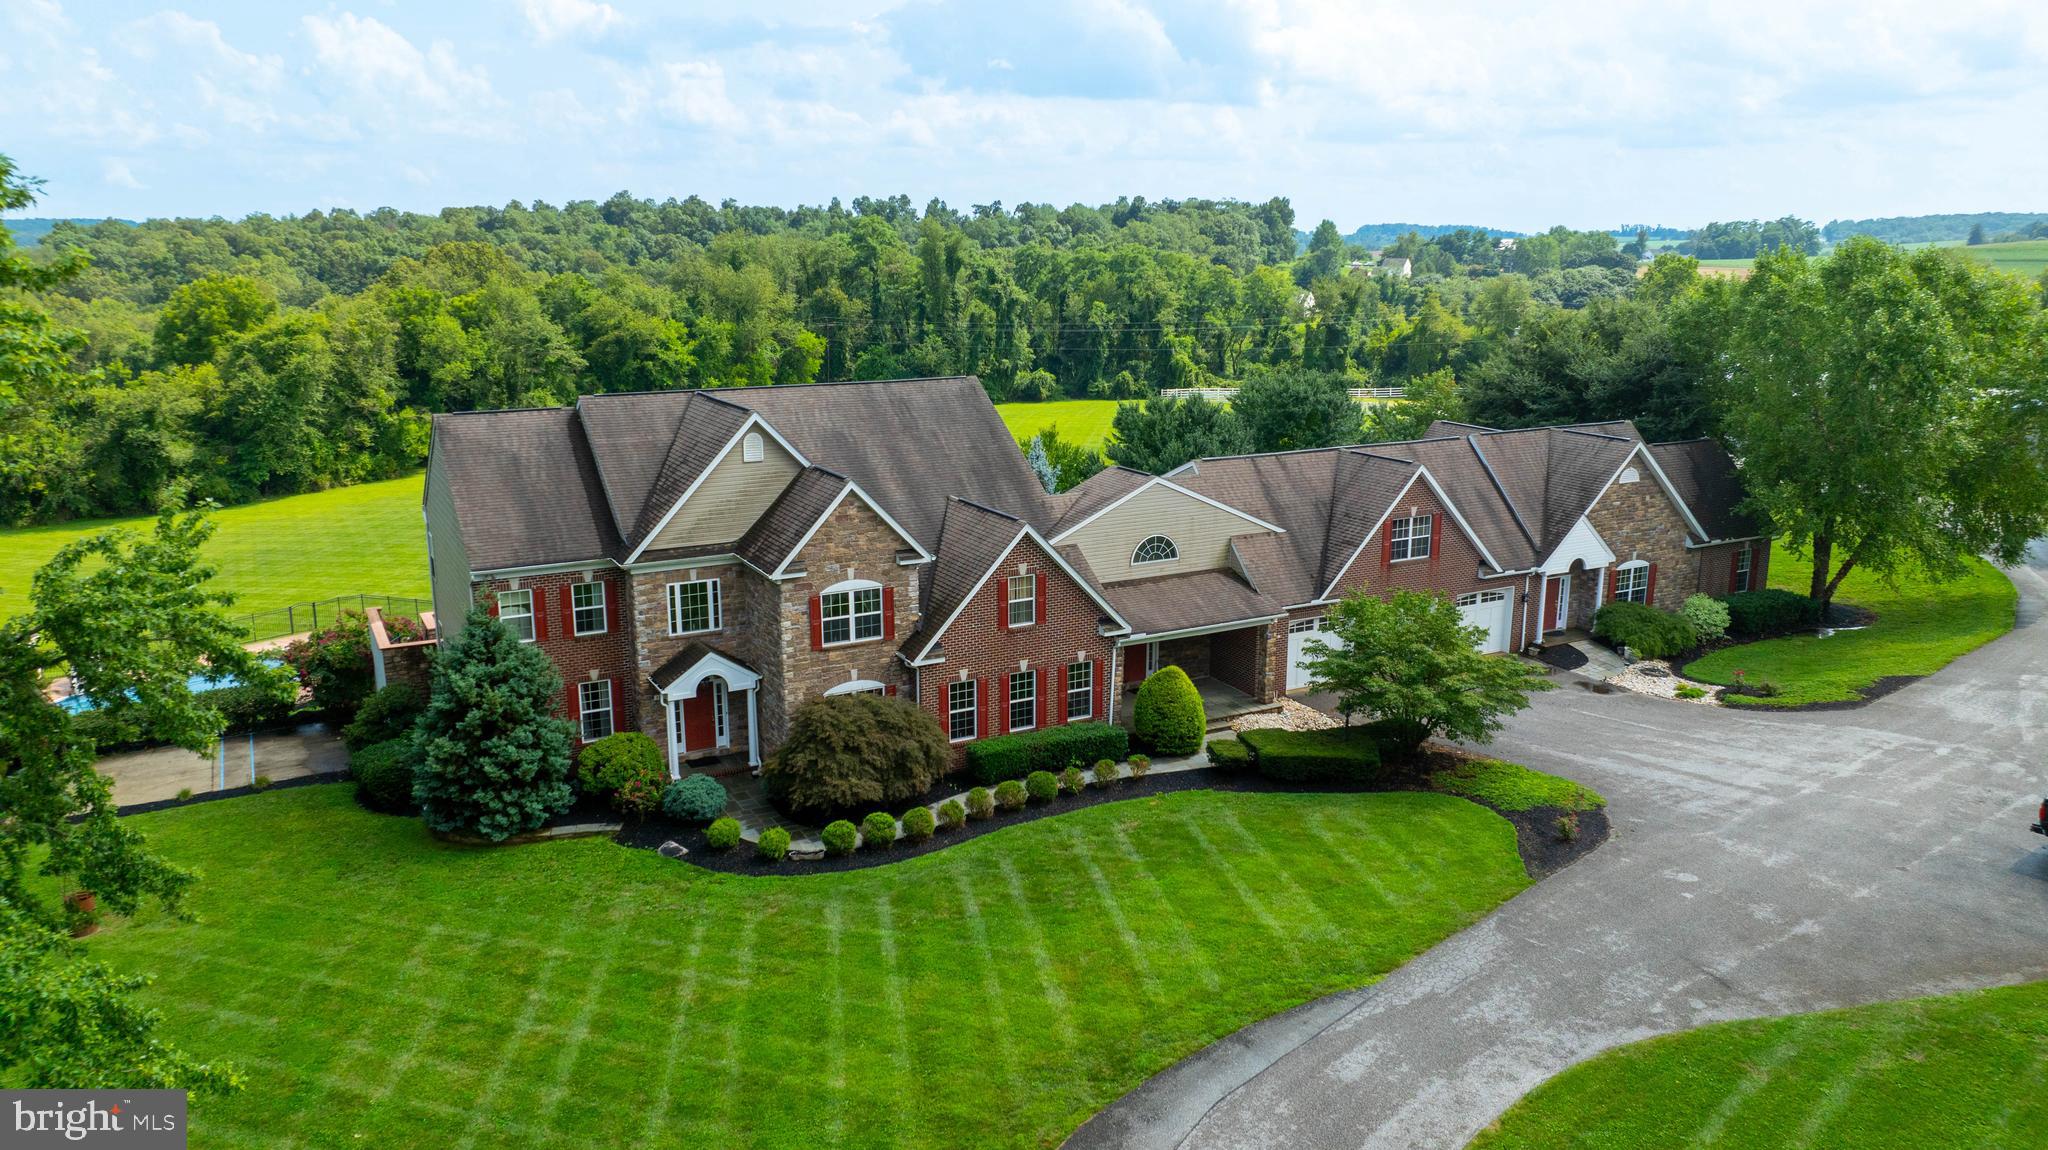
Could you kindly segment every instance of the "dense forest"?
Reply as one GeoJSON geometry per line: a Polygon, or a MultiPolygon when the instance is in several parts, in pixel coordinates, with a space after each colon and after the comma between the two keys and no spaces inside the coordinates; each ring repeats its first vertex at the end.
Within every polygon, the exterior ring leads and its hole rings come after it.
{"type": "Polygon", "coordinates": [[[1830,221],[1822,230],[1823,235],[1830,244],[1837,244],[1855,235],[1866,235],[1893,244],[1964,241],[1975,228],[1992,235],[2013,232],[2023,233],[2033,226],[2048,221],[2048,213],[2021,213],[1987,212],[1968,214],[1948,214],[1830,221]]]}
{"type": "MultiPolygon", "coordinates": [[[[433,412],[567,403],[586,393],[973,373],[997,402],[1064,398],[1145,399],[1164,389],[1308,374],[1335,386],[1414,385],[1416,403],[1375,412],[1370,435],[1410,433],[1438,413],[1502,424],[1631,416],[1657,437],[1708,431],[1696,394],[1708,351],[1674,306],[1696,280],[1692,260],[1667,254],[1646,265],[1642,242],[1562,228],[1513,238],[1471,228],[1402,233],[1376,252],[1347,241],[1325,220],[1300,243],[1290,202],[1122,199],[1107,205],[914,205],[905,195],[791,209],[620,195],[604,201],[292,216],[55,224],[36,247],[0,251],[0,522],[25,523],[148,510],[170,500],[238,501],[402,474],[423,462],[433,412]],[[1381,261],[1406,257],[1411,275],[1381,261]]],[[[36,187],[0,156],[0,211],[32,205],[36,187]]]]}

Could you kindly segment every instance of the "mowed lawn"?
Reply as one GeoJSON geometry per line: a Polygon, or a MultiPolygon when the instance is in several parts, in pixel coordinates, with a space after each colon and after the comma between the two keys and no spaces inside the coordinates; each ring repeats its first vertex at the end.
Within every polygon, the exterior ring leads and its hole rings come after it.
{"type": "MultiPolygon", "coordinates": [[[[1737,705],[1776,706],[1858,699],[1864,689],[1889,676],[1931,674],[1959,656],[2011,630],[2016,620],[2017,592],[2009,579],[1992,565],[1973,559],[1964,578],[1940,584],[1918,577],[1902,578],[1895,590],[1871,573],[1853,570],[1837,591],[1836,600],[1874,610],[1877,620],[1867,627],[1822,638],[1810,635],[1772,639],[1725,648],[1686,666],[1686,675],[1704,682],[1729,685],[1741,669],[1750,685],[1769,680],[1782,690],[1775,698],[1743,696],[1728,700],[1737,705]]],[[[1770,562],[1770,586],[1806,593],[1812,569],[1810,558],[1774,546],[1770,562]]]]}
{"type": "Polygon", "coordinates": [[[2048,985],[2036,984],[1770,1020],[1722,1024],[1624,1047],[1567,1071],[1530,1094],[1472,1144],[1485,1150],[1628,1150],[1704,1146],[1772,1150],[1793,1146],[1912,1150],[1931,1148],[2037,1148],[2048,1141],[2048,985]]]}
{"type": "Polygon", "coordinates": [[[1118,403],[1112,400],[1060,400],[1056,401],[997,404],[996,409],[1014,438],[1022,444],[1047,427],[1056,425],[1062,440],[1103,450],[1107,442],[1118,403]]]}
{"type": "MultiPolygon", "coordinates": [[[[415,476],[263,501],[215,511],[217,530],[204,555],[218,569],[214,585],[237,596],[237,614],[341,595],[429,595],[425,537],[420,508],[423,477],[415,476]]],[[[116,525],[147,532],[152,518],[83,521],[0,531],[0,617],[26,609],[33,572],[68,542],[116,525]]]]}
{"type": "Polygon", "coordinates": [[[1015,826],[897,866],[768,880],[716,874],[597,838],[494,850],[441,845],[412,820],[364,813],[345,786],[320,784],[131,818],[169,858],[202,869],[191,925],[148,913],[91,939],[91,953],[157,980],[143,997],[167,1013],[169,1034],[193,1051],[234,1061],[249,1077],[243,1094],[194,1104],[191,1145],[834,1147],[1047,1146],[1164,1066],[1253,1021],[1338,989],[1368,984],[1528,886],[1509,822],[1465,800],[1429,793],[1342,795],[1182,793],[1102,806],[1015,826]]]}

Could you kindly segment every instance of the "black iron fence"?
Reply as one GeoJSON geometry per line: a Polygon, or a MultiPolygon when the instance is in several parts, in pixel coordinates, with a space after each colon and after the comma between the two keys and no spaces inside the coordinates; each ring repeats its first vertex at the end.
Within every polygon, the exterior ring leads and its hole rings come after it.
{"type": "Polygon", "coordinates": [[[256,641],[320,630],[335,623],[345,611],[363,612],[371,606],[382,608],[387,615],[398,614],[416,616],[432,608],[431,598],[368,594],[358,594],[292,604],[284,607],[242,615],[233,620],[249,631],[249,640],[256,641]]]}

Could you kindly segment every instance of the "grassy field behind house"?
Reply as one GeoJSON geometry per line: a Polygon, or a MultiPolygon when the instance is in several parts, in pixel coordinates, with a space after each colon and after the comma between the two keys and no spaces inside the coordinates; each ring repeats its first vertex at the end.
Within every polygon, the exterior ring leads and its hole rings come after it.
{"type": "Polygon", "coordinates": [[[1057,425],[1062,440],[1083,444],[1101,451],[1105,447],[1117,406],[1114,400],[1063,400],[1050,402],[997,404],[996,408],[1014,438],[1021,443],[1027,441],[1047,426],[1057,425]]]}
{"type": "Polygon", "coordinates": [[[2048,982],[1761,1021],[1720,1024],[1623,1047],[1567,1071],[1530,1094],[1473,1143],[1475,1150],[1633,1150],[1637,1148],[1706,1146],[1768,1150],[1793,1146],[1899,1150],[2035,1148],[2048,1139],[2048,982]]]}
{"type": "MultiPolygon", "coordinates": [[[[1854,699],[1878,680],[1889,676],[1930,674],[1969,651],[2009,631],[2015,624],[2017,593],[2009,578],[1986,562],[1971,560],[1967,576],[1941,585],[1922,578],[1902,578],[1896,591],[1868,572],[1852,570],[1837,592],[1837,601],[1869,608],[1878,616],[1871,626],[1822,638],[1810,635],[1775,639],[1729,647],[1689,664],[1685,674],[1706,683],[1730,684],[1739,668],[1750,685],[1769,680],[1782,690],[1776,698],[1738,697],[1730,701],[1739,705],[1778,706],[1854,699]]],[[[1806,593],[1811,575],[1811,559],[1775,546],[1770,563],[1770,586],[1806,593]]]]}
{"type": "MultiPolygon", "coordinates": [[[[205,550],[206,557],[218,570],[215,586],[237,595],[236,612],[255,612],[299,602],[357,593],[428,596],[428,567],[420,504],[423,479],[417,476],[280,498],[224,509],[214,514],[219,528],[205,550]]],[[[76,522],[0,531],[0,617],[26,610],[32,574],[66,543],[114,525],[148,531],[151,517],[76,522]]]]}
{"type": "Polygon", "coordinates": [[[892,867],[768,880],[715,874],[597,838],[491,850],[435,842],[416,821],[364,813],[344,785],[278,791],[132,818],[169,859],[202,870],[188,924],[151,914],[111,926],[86,944],[94,956],[157,979],[141,998],[164,1011],[178,1043],[243,1068],[250,1088],[228,1100],[194,1102],[190,1144],[341,1146],[1037,1147],[1054,1145],[1091,1114],[1165,1066],[1250,1022],[1338,989],[1369,984],[1528,886],[1509,822],[1465,800],[1429,793],[1343,795],[1182,793],[1101,806],[1016,826],[892,867]]]}

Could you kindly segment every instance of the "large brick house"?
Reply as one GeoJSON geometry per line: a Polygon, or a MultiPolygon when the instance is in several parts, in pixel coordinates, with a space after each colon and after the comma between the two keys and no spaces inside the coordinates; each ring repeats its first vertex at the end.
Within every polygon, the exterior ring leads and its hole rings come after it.
{"type": "Polygon", "coordinates": [[[566,681],[563,709],[585,739],[638,728],[664,747],[674,774],[708,758],[756,764],[783,739],[792,709],[819,695],[866,691],[906,697],[932,713],[956,743],[1054,724],[1118,717],[1127,689],[1165,663],[1264,703],[1306,684],[1303,649],[1331,604],[1356,590],[1429,589],[1454,597],[1490,652],[1516,650],[1588,621],[1601,602],[1618,597],[1674,608],[1686,595],[1761,586],[1768,549],[1756,525],[1734,511],[1742,496],[1733,462],[1711,441],[1647,445],[1628,422],[1508,431],[1440,422],[1420,441],[1197,460],[1163,477],[1113,467],[1065,494],[1046,495],[975,379],[953,378],[583,397],[574,408],[448,414],[435,419],[424,506],[437,617],[449,638],[475,603],[549,654],[566,681]]]}

